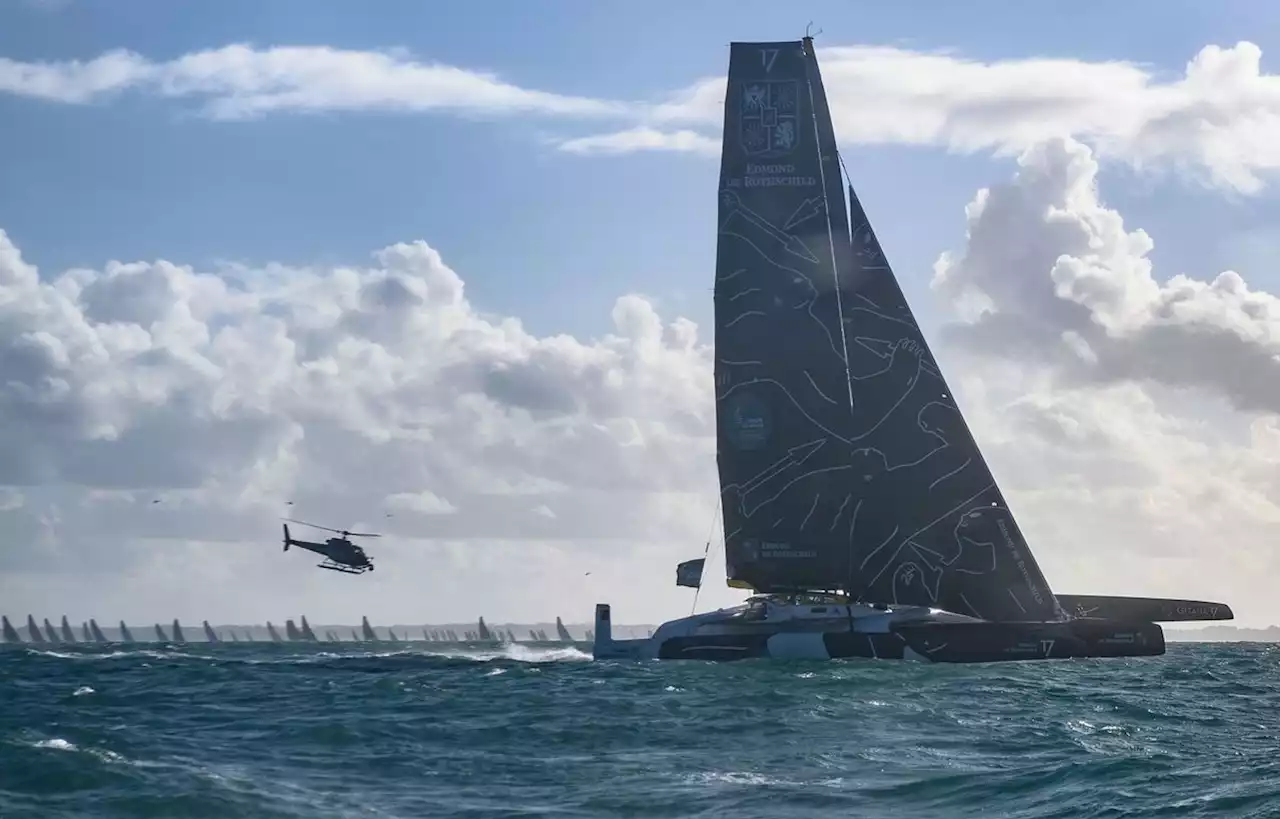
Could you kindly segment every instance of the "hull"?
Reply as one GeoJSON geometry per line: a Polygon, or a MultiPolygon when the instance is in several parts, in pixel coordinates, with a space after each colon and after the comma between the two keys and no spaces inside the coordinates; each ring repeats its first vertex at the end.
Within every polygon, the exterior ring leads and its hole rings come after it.
{"type": "Polygon", "coordinates": [[[739,610],[726,610],[666,622],[648,639],[612,640],[609,606],[597,605],[594,659],[674,659],[720,661],[758,658],[809,660],[870,659],[957,663],[978,663],[1060,659],[1158,656],[1165,653],[1165,639],[1160,625],[1086,617],[1057,622],[987,622],[934,610],[915,608],[888,610],[843,606],[840,618],[780,618],[777,622],[745,620],[739,610]]]}

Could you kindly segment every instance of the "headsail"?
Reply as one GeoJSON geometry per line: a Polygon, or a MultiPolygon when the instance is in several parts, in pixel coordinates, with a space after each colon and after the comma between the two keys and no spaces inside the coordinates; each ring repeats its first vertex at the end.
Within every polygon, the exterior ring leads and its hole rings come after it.
{"type": "Polygon", "coordinates": [[[1062,615],[952,397],[853,191],[846,214],[834,133],[811,40],[732,44],[725,109],[715,295],[718,452],[728,581],[760,590],[839,589],[871,602],[935,606],[992,620],[1054,620],[1062,615]]]}

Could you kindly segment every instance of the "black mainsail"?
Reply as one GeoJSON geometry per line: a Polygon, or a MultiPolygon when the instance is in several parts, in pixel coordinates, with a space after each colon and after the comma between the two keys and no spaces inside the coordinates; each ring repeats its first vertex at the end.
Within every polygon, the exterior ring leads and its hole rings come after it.
{"type": "Polygon", "coordinates": [[[847,212],[834,132],[811,40],[731,45],[721,172],[715,297],[715,326],[718,459],[729,583],[762,591],[841,590],[867,602],[936,607],[989,620],[1059,621],[1063,616],[934,359],[852,188],[847,212]]]}

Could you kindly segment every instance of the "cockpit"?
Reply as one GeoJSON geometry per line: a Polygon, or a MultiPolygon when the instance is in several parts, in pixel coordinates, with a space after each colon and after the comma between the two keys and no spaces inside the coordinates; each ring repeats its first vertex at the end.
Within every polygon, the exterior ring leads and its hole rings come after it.
{"type": "Polygon", "coordinates": [[[847,596],[841,594],[814,592],[802,592],[800,593],[777,593],[753,596],[747,600],[741,615],[745,620],[762,621],[770,618],[770,613],[781,614],[783,619],[818,617],[823,618],[843,614],[842,608],[850,603],[847,596]]]}

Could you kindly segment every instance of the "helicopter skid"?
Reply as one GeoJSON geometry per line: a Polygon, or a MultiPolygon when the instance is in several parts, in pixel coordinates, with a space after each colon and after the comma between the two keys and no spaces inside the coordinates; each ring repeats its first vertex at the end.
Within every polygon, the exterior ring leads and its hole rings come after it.
{"type": "Polygon", "coordinates": [[[354,567],[329,561],[317,565],[318,567],[349,574],[360,574],[373,569],[372,565],[358,567],[354,567]]]}

